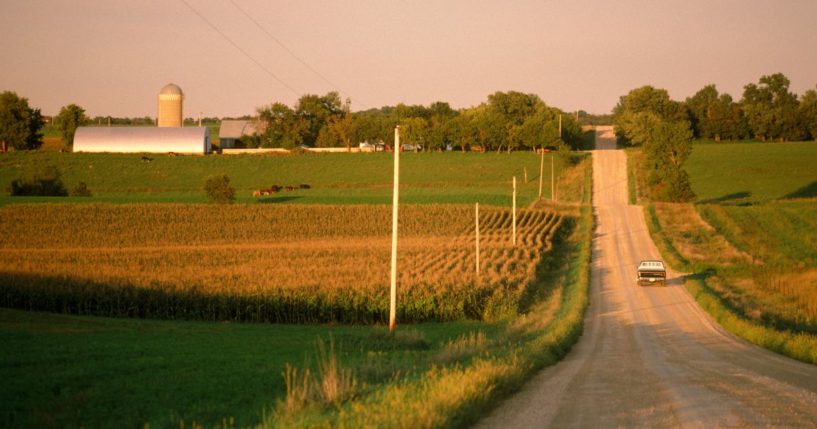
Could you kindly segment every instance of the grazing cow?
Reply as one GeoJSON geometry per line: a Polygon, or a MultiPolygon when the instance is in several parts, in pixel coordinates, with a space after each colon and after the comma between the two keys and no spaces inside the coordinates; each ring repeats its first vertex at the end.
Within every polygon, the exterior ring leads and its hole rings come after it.
{"type": "Polygon", "coordinates": [[[311,188],[310,185],[306,184],[300,184],[299,188],[302,189],[309,189],[311,188]]]}
{"type": "Polygon", "coordinates": [[[260,190],[256,190],[254,191],[253,192],[253,197],[257,198],[261,196],[261,192],[260,190]]]}
{"type": "Polygon", "coordinates": [[[284,191],[289,192],[294,190],[295,188],[292,186],[285,186],[284,189],[284,191]]]}
{"type": "Polygon", "coordinates": [[[142,162],[151,162],[153,159],[147,156],[142,156],[141,159],[142,162]]]}

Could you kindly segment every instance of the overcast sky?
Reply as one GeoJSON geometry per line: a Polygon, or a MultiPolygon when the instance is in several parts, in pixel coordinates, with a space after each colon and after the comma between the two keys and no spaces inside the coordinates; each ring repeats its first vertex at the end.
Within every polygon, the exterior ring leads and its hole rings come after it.
{"type": "Polygon", "coordinates": [[[767,74],[782,72],[792,80],[791,89],[799,94],[817,85],[817,0],[564,0],[488,1],[466,0],[337,0],[321,1],[299,0],[0,0],[0,59],[0,90],[13,90],[50,116],[66,104],[77,103],[92,116],[156,116],[157,93],[166,83],[177,83],[185,93],[184,116],[237,116],[254,113],[257,107],[277,101],[293,105],[301,94],[334,91],[352,99],[353,111],[402,103],[423,104],[445,100],[456,108],[478,105],[492,92],[513,90],[538,94],[547,104],[569,111],[610,112],[622,94],[645,83],[667,89],[673,98],[682,100],[710,82],[739,100],[743,86],[767,74]]]}

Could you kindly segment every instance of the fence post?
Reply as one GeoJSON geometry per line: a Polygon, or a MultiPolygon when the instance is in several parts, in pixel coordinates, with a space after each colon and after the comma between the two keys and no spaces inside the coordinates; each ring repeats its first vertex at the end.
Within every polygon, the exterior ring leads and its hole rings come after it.
{"type": "Polygon", "coordinates": [[[513,189],[512,214],[513,212],[512,221],[513,223],[512,228],[513,242],[513,246],[516,246],[517,241],[516,226],[516,188],[516,178],[514,175],[513,180],[513,189]]]}

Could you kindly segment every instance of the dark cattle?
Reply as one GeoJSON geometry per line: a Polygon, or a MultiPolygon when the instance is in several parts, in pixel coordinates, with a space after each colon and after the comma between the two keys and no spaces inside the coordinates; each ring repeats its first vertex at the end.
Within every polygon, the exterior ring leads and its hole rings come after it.
{"type": "Polygon", "coordinates": [[[299,187],[301,189],[309,189],[311,188],[310,185],[306,184],[300,184],[299,187]]]}

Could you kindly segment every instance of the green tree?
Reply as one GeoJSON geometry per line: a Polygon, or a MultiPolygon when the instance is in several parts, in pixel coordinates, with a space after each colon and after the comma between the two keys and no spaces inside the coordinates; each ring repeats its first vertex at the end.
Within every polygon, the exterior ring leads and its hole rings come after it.
{"type": "Polygon", "coordinates": [[[58,115],[54,117],[54,124],[60,132],[63,141],[63,145],[69,148],[73,146],[73,141],[76,130],[79,126],[86,125],[90,120],[85,114],[85,110],[81,107],[75,104],[69,104],[69,105],[62,107],[58,115]]]}
{"type": "Polygon", "coordinates": [[[353,132],[352,126],[353,122],[353,115],[350,110],[351,102],[347,98],[340,115],[334,115],[329,117],[327,122],[320,131],[316,143],[316,147],[345,147],[349,150],[352,146],[353,132]]]}
{"type": "Polygon", "coordinates": [[[18,96],[15,92],[5,91],[0,94],[0,151],[5,152],[10,146],[17,150],[33,150],[39,148],[42,144],[42,137],[40,131],[44,124],[40,110],[29,107],[28,100],[18,96]]]}
{"type": "Polygon", "coordinates": [[[653,198],[658,200],[680,202],[693,200],[695,195],[692,190],[688,175],[684,169],[684,165],[691,153],[693,135],[689,124],[685,121],[660,121],[656,126],[649,141],[644,145],[645,154],[649,165],[648,182],[652,187],[651,192],[653,198]]]}
{"type": "Polygon", "coordinates": [[[803,126],[804,131],[808,133],[813,140],[817,140],[817,87],[807,91],[801,96],[798,114],[800,118],[800,122],[803,126]]]}
{"type": "Polygon", "coordinates": [[[780,72],[775,74],[762,76],[757,85],[752,83],[745,86],[741,105],[746,116],[748,125],[755,137],[764,141],[768,139],[795,140],[802,138],[802,129],[799,125],[797,119],[798,101],[796,95],[789,91],[790,80],[780,72]]]}
{"type": "Polygon", "coordinates": [[[232,203],[235,198],[235,189],[230,186],[230,179],[225,175],[216,175],[218,176],[213,176],[207,179],[204,185],[204,189],[207,195],[213,202],[225,204],[232,203]]]}
{"type": "Polygon", "coordinates": [[[613,121],[619,142],[626,145],[641,145],[648,137],[649,131],[643,128],[644,124],[654,120],[663,121],[687,121],[687,113],[681,104],[670,99],[668,92],[663,89],[656,89],[650,85],[631,90],[627,95],[621,97],[619,102],[613,111],[613,121]]]}
{"type": "Polygon", "coordinates": [[[714,136],[712,123],[714,106],[718,103],[719,95],[715,85],[707,85],[696,93],[691,97],[687,98],[685,103],[688,110],[693,133],[696,138],[713,138],[714,136]]]}
{"type": "Polygon", "coordinates": [[[401,144],[422,145],[426,144],[428,129],[428,124],[426,120],[418,116],[416,117],[409,117],[401,120],[401,144]]]}
{"type": "Polygon", "coordinates": [[[343,115],[343,108],[339,94],[333,91],[323,96],[308,94],[301,97],[295,107],[295,116],[302,121],[304,125],[300,128],[303,144],[310,146],[315,146],[321,130],[329,121],[333,117],[343,115]]]}
{"type": "Polygon", "coordinates": [[[268,106],[260,108],[258,112],[259,119],[265,124],[264,130],[260,135],[260,147],[286,148],[291,149],[303,144],[303,131],[305,128],[305,123],[297,118],[295,112],[283,103],[277,102],[268,106]]]}
{"type": "Polygon", "coordinates": [[[474,122],[474,109],[470,109],[460,113],[460,114],[448,122],[449,134],[452,145],[459,147],[462,152],[465,152],[477,139],[477,134],[478,132],[474,122]]]}

